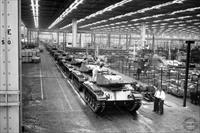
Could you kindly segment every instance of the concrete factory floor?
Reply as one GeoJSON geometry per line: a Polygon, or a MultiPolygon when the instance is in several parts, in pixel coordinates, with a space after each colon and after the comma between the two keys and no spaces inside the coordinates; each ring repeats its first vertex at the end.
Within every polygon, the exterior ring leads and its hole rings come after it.
{"type": "Polygon", "coordinates": [[[199,133],[200,131],[200,107],[196,105],[190,104],[189,99],[186,108],[182,107],[183,102],[182,98],[177,98],[167,94],[164,109],[164,115],[160,115],[156,113],[152,112],[153,107],[153,103],[144,101],[142,106],[137,113],[133,114],[130,113],[126,110],[115,106],[111,109],[109,108],[100,116],[94,114],[90,108],[83,101],[75,90],[63,76],[46,50],[41,55],[41,64],[23,64],[23,124],[25,133],[76,133],[80,132],[93,133],[104,133],[111,132],[116,133],[120,132],[127,133],[132,133],[139,132],[144,133],[148,132],[159,133],[163,132],[174,133],[192,132],[199,133]],[[44,99],[40,100],[43,95],[44,99]]]}

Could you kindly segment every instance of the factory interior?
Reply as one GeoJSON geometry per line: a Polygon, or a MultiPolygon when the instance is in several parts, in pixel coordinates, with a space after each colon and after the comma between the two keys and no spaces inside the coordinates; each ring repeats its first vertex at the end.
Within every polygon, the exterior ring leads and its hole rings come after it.
{"type": "Polygon", "coordinates": [[[200,129],[200,0],[0,0],[0,118],[0,133],[199,133],[200,129]]]}

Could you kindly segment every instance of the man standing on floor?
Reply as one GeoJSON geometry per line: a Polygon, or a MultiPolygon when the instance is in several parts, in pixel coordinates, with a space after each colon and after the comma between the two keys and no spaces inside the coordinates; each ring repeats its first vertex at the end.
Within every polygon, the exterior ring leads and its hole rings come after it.
{"type": "Polygon", "coordinates": [[[154,109],[153,110],[154,112],[158,112],[159,110],[159,105],[158,107],[159,99],[159,93],[160,93],[158,88],[156,88],[154,96],[155,97],[154,102],[154,109]]]}
{"type": "Polygon", "coordinates": [[[159,109],[159,114],[163,114],[164,112],[164,108],[163,108],[165,97],[165,92],[161,89],[159,89],[159,103],[158,101],[159,109]]]}

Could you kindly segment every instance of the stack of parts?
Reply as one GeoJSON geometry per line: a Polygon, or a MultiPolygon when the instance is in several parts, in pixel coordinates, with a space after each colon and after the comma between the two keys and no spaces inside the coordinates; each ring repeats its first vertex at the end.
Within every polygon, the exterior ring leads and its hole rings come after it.
{"type": "Polygon", "coordinates": [[[38,49],[22,49],[21,53],[22,57],[22,63],[39,63],[40,61],[40,50],[38,49]]]}

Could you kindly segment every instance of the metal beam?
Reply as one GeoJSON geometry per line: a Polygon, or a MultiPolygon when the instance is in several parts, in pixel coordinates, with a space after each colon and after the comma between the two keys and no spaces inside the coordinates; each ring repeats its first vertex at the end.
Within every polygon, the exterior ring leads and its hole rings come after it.
{"type": "Polygon", "coordinates": [[[19,133],[20,131],[20,100],[21,102],[20,93],[20,75],[19,77],[20,69],[20,61],[19,63],[20,55],[20,36],[19,32],[20,24],[20,11],[21,1],[19,0],[0,0],[0,38],[1,42],[0,49],[0,133],[19,133]]]}

